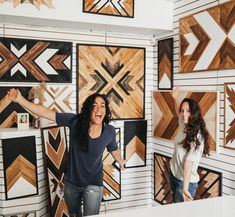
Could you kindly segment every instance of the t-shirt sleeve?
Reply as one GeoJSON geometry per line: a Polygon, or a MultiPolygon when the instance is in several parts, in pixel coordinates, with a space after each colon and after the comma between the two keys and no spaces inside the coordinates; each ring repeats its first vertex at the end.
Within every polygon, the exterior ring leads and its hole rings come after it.
{"type": "Polygon", "coordinates": [[[75,118],[76,115],[72,113],[60,113],[56,112],[56,122],[58,126],[65,126],[70,127],[71,123],[71,121],[74,117],[75,118]]]}
{"type": "Polygon", "coordinates": [[[115,128],[113,127],[111,128],[112,132],[110,135],[111,135],[111,140],[109,144],[107,146],[107,151],[110,152],[114,151],[118,149],[118,146],[116,140],[116,135],[115,128]]]}

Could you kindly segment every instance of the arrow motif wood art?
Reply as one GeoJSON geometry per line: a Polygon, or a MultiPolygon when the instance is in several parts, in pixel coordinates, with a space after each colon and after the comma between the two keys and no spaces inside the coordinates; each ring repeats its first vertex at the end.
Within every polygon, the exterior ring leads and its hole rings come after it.
{"type": "Polygon", "coordinates": [[[235,1],[230,1],[200,12],[180,19],[180,62],[180,72],[183,73],[188,72],[201,71],[221,69],[231,69],[235,68],[235,15],[234,17],[235,9],[235,1]]]}
{"type": "Polygon", "coordinates": [[[47,6],[49,8],[54,8],[53,3],[52,5],[52,0],[1,0],[0,3],[9,2],[13,2],[13,6],[16,7],[21,4],[28,3],[32,4],[33,5],[38,9],[40,10],[40,7],[43,5],[47,6]]]}
{"type": "Polygon", "coordinates": [[[109,15],[127,17],[134,17],[134,0],[97,0],[84,0],[83,3],[83,11],[86,12],[98,14],[109,15]]]}

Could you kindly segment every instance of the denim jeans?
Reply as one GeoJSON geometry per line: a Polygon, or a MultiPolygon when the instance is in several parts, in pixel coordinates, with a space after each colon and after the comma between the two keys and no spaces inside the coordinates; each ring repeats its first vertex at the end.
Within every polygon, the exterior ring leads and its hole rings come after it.
{"type": "Polygon", "coordinates": [[[99,211],[102,199],[103,191],[103,186],[99,186],[89,185],[85,187],[80,187],[65,181],[64,194],[64,198],[70,215],[74,217],[82,217],[84,213],[84,216],[93,215],[99,214],[99,211]],[[83,213],[82,210],[81,206],[83,200],[83,213]]]}
{"type": "MultiPolygon", "coordinates": [[[[170,184],[171,190],[173,194],[173,201],[174,203],[183,202],[184,200],[182,195],[183,191],[183,181],[180,180],[175,177],[174,176],[170,171],[170,184]]],[[[189,183],[189,187],[188,190],[190,193],[192,197],[194,197],[198,186],[198,185],[197,181],[196,183],[189,183]]]]}

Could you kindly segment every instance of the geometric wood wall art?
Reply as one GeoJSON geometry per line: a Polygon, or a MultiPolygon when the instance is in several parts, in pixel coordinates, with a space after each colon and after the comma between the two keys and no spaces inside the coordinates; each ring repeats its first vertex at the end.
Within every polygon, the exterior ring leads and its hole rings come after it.
{"type": "Polygon", "coordinates": [[[4,217],[36,217],[36,213],[35,212],[32,212],[28,213],[19,213],[12,215],[14,214],[4,215],[4,217]]]}
{"type": "Polygon", "coordinates": [[[181,18],[179,22],[180,33],[180,72],[184,73],[186,72],[203,71],[225,69],[235,69],[235,24],[234,15],[235,5],[235,1],[230,1],[225,3],[224,3],[208,9],[186,17],[181,18]]]}
{"type": "Polygon", "coordinates": [[[133,18],[134,16],[134,0],[110,0],[106,1],[88,0],[83,0],[83,12],[98,14],[107,15],[117,16],[133,18]]]}
{"type": "MultiPolygon", "coordinates": [[[[29,87],[2,87],[1,85],[0,90],[0,128],[6,128],[17,127],[17,113],[27,113],[27,111],[22,107],[18,104],[10,101],[8,98],[7,93],[11,88],[15,88],[19,89],[23,97],[24,96],[26,98],[28,97],[28,93],[31,88],[29,87]]],[[[30,124],[32,121],[32,117],[30,114],[30,124]]]]}
{"type": "Polygon", "coordinates": [[[173,38],[169,38],[167,39],[166,39],[158,41],[158,89],[172,89],[173,85],[173,38]]]}
{"type": "Polygon", "coordinates": [[[140,120],[138,121],[125,121],[124,124],[124,157],[127,161],[126,165],[125,163],[125,168],[129,168],[145,166],[146,164],[146,148],[147,142],[146,144],[147,132],[147,121],[145,120],[140,120]]]}
{"type": "MultiPolygon", "coordinates": [[[[172,195],[170,189],[170,182],[169,177],[170,171],[170,167],[169,163],[171,158],[167,156],[161,155],[163,154],[154,153],[154,200],[161,204],[169,204],[173,202],[172,197],[172,195]]],[[[195,200],[201,199],[221,196],[222,194],[222,173],[202,167],[199,166],[197,171],[199,175],[200,179],[198,183],[198,187],[195,196],[195,200]]]]}
{"type": "Polygon", "coordinates": [[[87,96],[94,93],[98,93],[105,94],[109,101],[110,107],[112,114],[112,118],[116,120],[119,119],[135,119],[144,118],[144,104],[145,82],[145,49],[143,48],[122,47],[97,45],[86,45],[77,45],[78,63],[78,85],[79,83],[78,92],[78,112],[80,111],[82,104],[87,96]]]}
{"type": "Polygon", "coordinates": [[[16,7],[21,4],[28,3],[29,3],[33,4],[36,8],[40,10],[40,6],[43,5],[47,6],[49,8],[54,8],[52,4],[52,0],[27,0],[22,1],[16,0],[1,0],[0,3],[9,2],[13,2],[13,6],[16,7]]]}
{"type": "MultiPolygon", "coordinates": [[[[179,129],[178,118],[175,111],[174,104],[174,100],[172,96],[172,91],[154,91],[153,94],[153,137],[158,138],[165,139],[174,141],[179,129]]],[[[202,116],[206,124],[207,129],[209,133],[209,143],[211,151],[217,151],[218,129],[217,122],[219,115],[219,110],[217,104],[217,92],[189,92],[181,91],[179,95],[178,101],[181,102],[185,97],[194,99],[199,105],[201,109],[202,116]]]]}
{"type": "MultiPolygon", "coordinates": [[[[103,194],[103,201],[107,201],[116,200],[121,198],[121,173],[119,165],[116,161],[112,156],[110,152],[106,151],[108,150],[106,148],[103,154],[103,183],[104,187],[103,194]]],[[[120,143],[121,143],[120,134],[120,128],[116,128],[116,141],[119,148],[121,148],[120,143]]]]}
{"type": "Polygon", "coordinates": [[[65,127],[49,127],[42,129],[42,140],[45,151],[44,156],[45,154],[46,165],[48,178],[50,201],[50,216],[69,216],[66,204],[65,203],[62,189],[64,188],[64,174],[66,167],[66,162],[68,150],[67,145],[66,134],[65,127]]]}
{"type": "Polygon", "coordinates": [[[34,40],[24,39],[4,38],[0,38],[0,81],[11,82],[39,82],[43,81],[50,82],[63,83],[67,83],[71,82],[72,76],[71,63],[72,65],[72,43],[68,42],[50,41],[34,40]]]}
{"type": "Polygon", "coordinates": [[[225,104],[224,105],[224,146],[227,148],[235,149],[235,83],[225,83],[224,86],[224,95],[225,93],[224,100],[225,104]]]}
{"type": "Polygon", "coordinates": [[[11,138],[2,140],[3,156],[4,175],[5,181],[5,190],[6,200],[15,199],[38,194],[37,169],[36,151],[35,136],[27,136],[29,137],[11,138]]]}

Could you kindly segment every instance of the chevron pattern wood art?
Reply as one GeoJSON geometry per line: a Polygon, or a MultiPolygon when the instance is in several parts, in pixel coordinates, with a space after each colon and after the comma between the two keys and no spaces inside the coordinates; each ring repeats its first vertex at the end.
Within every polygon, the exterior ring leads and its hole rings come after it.
{"type": "Polygon", "coordinates": [[[67,83],[71,82],[72,78],[71,62],[72,60],[72,43],[68,42],[50,41],[43,41],[24,39],[19,39],[9,38],[3,37],[5,38],[0,38],[0,81],[13,82],[39,82],[43,81],[50,82],[63,83],[67,83]]]}
{"type": "Polygon", "coordinates": [[[31,136],[29,137],[11,138],[2,140],[3,155],[3,159],[5,182],[5,190],[6,200],[24,197],[27,196],[35,195],[38,193],[37,178],[37,172],[36,151],[35,137],[31,136]]]}
{"type": "Polygon", "coordinates": [[[126,17],[134,17],[134,0],[105,0],[107,1],[99,0],[83,0],[83,12],[93,13],[97,14],[108,15],[126,17]]]}
{"type": "Polygon", "coordinates": [[[36,213],[35,212],[32,212],[28,213],[22,213],[11,215],[4,215],[4,217],[36,217],[36,213]]]}
{"type": "MultiPolygon", "coordinates": [[[[154,153],[154,200],[161,204],[169,204],[173,202],[172,195],[170,189],[170,182],[169,177],[170,167],[169,163],[171,158],[167,156],[161,155],[163,154],[154,153]]],[[[198,188],[195,197],[196,200],[201,199],[221,196],[222,194],[222,173],[212,170],[201,167],[198,168],[198,173],[200,177],[200,180],[198,184],[198,188]]]]}
{"type": "Polygon", "coordinates": [[[235,33],[234,35],[235,27],[235,1],[230,1],[186,17],[180,19],[179,23],[180,33],[180,73],[199,71],[217,70],[224,69],[235,69],[235,33]]]}
{"type": "MultiPolygon", "coordinates": [[[[118,164],[114,159],[111,154],[106,149],[103,155],[103,175],[104,173],[103,182],[104,187],[103,194],[103,201],[107,201],[116,200],[121,198],[121,174],[120,169],[118,164]]],[[[120,128],[116,128],[116,141],[119,148],[121,144],[120,133],[120,128]]]]}
{"type": "MultiPolygon", "coordinates": [[[[14,87],[6,87],[2,86],[4,87],[0,87],[0,128],[6,128],[17,127],[17,113],[27,113],[27,111],[22,107],[19,104],[11,102],[8,98],[7,95],[8,90],[9,90],[14,87]]],[[[32,87],[15,87],[13,88],[18,88],[23,96],[27,98],[28,93],[31,88],[32,87]]],[[[30,114],[30,124],[32,121],[32,117],[30,114]]]]}
{"type": "Polygon", "coordinates": [[[63,195],[61,188],[63,188],[64,184],[64,174],[66,167],[66,162],[68,149],[67,148],[66,132],[64,127],[48,127],[48,128],[42,128],[43,143],[45,150],[45,156],[47,169],[48,179],[50,191],[50,216],[54,217],[59,216],[69,216],[68,210],[64,200],[63,195]]]}
{"type": "Polygon", "coordinates": [[[12,2],[14,7],[14,8],[21,4],[27,3],[31,3],[33,5],[39,10],[41,9],[39,8],[43,5],[47,6],[49,8],[54,8],[53,3],[52,5],[52,0],[1,0],[0,3],[8,2],[12,2]]]}
{"type": "Polygon", "coordinates": [[[173,85],[173,38],[171,38],[167,39],[158,41],[158,89],[172,89],[173,85]]]}
{"type": "Polygon", "coordinates": [[[145,48],[134,48],[93,45],[77,45],[78,61],[78,69],[79,85],[78,92],[79,102],[78,113],[80,110],[82,104],[87,96],[94,93],[98,93],[105,94],[109,101],[113,119],[135,119],[144,118],[144,101],[145,79],[145,48]]]}
{"type": "Polygon", "coordinates": [[[235,83],[225,83],[224,86],[224,92],[225,96],[224,97],[225,101],[224,110],[224,146],[227,148],[235,149],[235,83]]]}
{"type": "Polygon", "coordinates": [[[146,148],[147,128],[147,121],[145,120],[141,120],[139,121],[125,121],[124,124],[124,157],[127,161],[126,165],[124,166],[127,168],[139,167],[147,165],[146,164],[146,148]]]}
{"type": "MultiPolygon", "coordinates": [[[[154,137],[164,139],[175,141],[174,140],[178,132],[179,127],[178,122],[178,118],[174,106],[174,100],[172,96],[172,91],[153,91],[153,123],[154,127],[153,133],[154,137]]],[[[201,109],[202,115],[206,123],[207,128],[209,132],[210,148],[211,151],[216,151],[217,143],[217,137],[218,131],[217,120],[219,112],[217,108],[217,92],[180,92],[178,101],[181,102],[185,97],[194,99],[199,105],[201,109]]]]}

